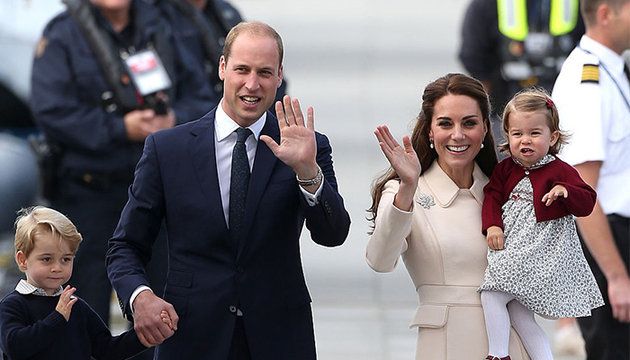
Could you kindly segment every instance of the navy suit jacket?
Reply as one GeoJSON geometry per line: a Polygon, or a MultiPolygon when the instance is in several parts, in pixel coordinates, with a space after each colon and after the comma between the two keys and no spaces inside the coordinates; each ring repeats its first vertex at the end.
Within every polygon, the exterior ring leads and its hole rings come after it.
{"type": "MultiPolygon", "coordinates": [[[[199,120],[155,133],[146,139],[143,154],[137,166],[134,181],[129,191],[129,200],[122,212],[120,221],[110,242],[107,258],[108,275],[118,295],[125,314],[130,315],[129,298],[139,285],[149,285],[143,266],[151,256],[151,248],[163,218],[168,229],[169,263],[164,299],[174,306],[180,318],[176,333],[157,348],[156,355],[162,359],[227,359],[236,317],[235,308],[241,309],[252,356],[259,359],[316,359],[309,294],[305,281],[301,262],[299,238],[305,221],[314,242],[326,246],[338,246],[344,242],[349,230],[350,219],[337,188],[329,141],[324,135],[317,133],[317,161],[325,176],[319,204],[310,208],[299,188],[294,172],[274,155],[264,142],[258,142],[247,198],[245,228],[246,236],[236,251],[231,245],[220,196],[214,145],[214,109],[199,120]]],[[[269,113],[262,132],[279,142],[280,134],[276,118],[269,113]]]]}

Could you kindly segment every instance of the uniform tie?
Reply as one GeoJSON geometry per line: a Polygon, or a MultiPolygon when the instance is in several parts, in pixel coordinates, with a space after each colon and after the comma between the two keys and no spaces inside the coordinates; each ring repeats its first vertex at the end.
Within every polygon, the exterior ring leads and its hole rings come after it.
{"type": "Polygon", "coordinates": [[[629,83],[630,83],[630,70],[627,64],[625,64],[624,67],[624,72],[629,83]]]}
{"type": "Polygon", "coordinates": [[[232,153],[232,161],[230,187],[229,220],[229,233],[234,244],[238,249],[238,243],[242,234],[249,180],[250,178],[250,169],[245,142],[252,133],[248,128],[239,128],[236,130],[237,136],[237,140],[232,153]]]}

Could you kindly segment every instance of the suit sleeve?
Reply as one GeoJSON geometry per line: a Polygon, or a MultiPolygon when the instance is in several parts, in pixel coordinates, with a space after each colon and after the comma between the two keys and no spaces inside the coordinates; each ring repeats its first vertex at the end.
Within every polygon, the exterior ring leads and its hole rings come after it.
{"type": "Polygon", "coordinates": [[[77,85],[76,72],[71,63],[68,45],[59,38],[57,32],[45,31],[43,41],[47,44],[44,51],[35,58],[33,63],[31,83],[31,109],[36,120],[48,136],[65,147],[77,150],[97,153],[109,151],[114,143],[127,143],[126,133],[122,116],[117,113],[106,113],[101,106],[86,98],[77,85]]]}
{"type": "Polygon", "coordinates": [[[111,360],[126,359],[147,349],[139,340],[136,333],[133,329],[124,332],[117,336],[112,336],[111,332],[100,317],[96,313],[87,303],[81,302],[81,309],[86,319],[87,329],[91,343],[92,357],[98,360],[111,360]]]}
{"type": "Polygon", "coordinates": [[[158,162],[154,134],[146,138],[143,154],[136,168],[134,181],[129,190],[128,201],[122,211],[120,220],[112,238],[110,239],[106,258],[108,275],[113,287],[117,293],[124,313],[130,316],[129,299],[134,290],[141,285],[150,285],[144,270],[144,265],[150,260],[152,246],[160,229],[164,213],[164,205],[162,185],[158,162]]]}
{"type": "Polygon", "coordinates": [[[575,168],[563,162],[559,163],[563,166],[559,169],[558,174],[562,174],[562,180],[555,183],[556,184],[564,186],[568,192],[567,198],[559,198],[560,202],[565,206],[568,212],[578,217],[582,217],[590,215],[596,203],[596,193],[594,189],[585,182],[583,180],[575,168]]]}
{"type": "Polygon", "coordinates": [[[306,220],[306,226],[310,231],[312,239],[318,244],[325,246],[337,246],[343,244],[349,232],[350,218],[348,213],[345,208],[343,199],[339,193],[332,160],[332,149],[326,136],[320,134],[316,134],[317,144],[318,142],[317,162],[321,169],[324,176],[324,181],[319,203],[315,206],[308,206],[303,196],[299,196],[302,202],[306,220]]]}
{"type": "Polygon", "coordinates": [[[44,353],[56,339],[61,330],[65,328],[67,324],[63,316],[56,311],[52,311],[48,316],[31,324],[28,315],[20,302],[16,301],[17,297],[7,297],[0,305],[0,347],[5,354],[11,359],[29,359],[39,353],[44,353]]]}
{"type": "Polygon", "coordinates": [[[505,201],[503,188],[506,186],[506,181],[508,177],[506,171],[505,161],[496,166],[490,178],[488,183],[484,188],[484,199],[482,209],[482,233],[486,235],[487,229],[492,226],[497,226],[503,229],[504,225],[502,219],[502,206],[505,201]]]}

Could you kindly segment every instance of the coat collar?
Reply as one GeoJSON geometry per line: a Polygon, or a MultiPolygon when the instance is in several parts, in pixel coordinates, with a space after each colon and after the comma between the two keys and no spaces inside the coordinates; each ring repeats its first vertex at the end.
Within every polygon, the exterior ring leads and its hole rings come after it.
{"type": "MultiPolygon", "coordinates": [[[[446,207],[450,206],[460,193],[460,189],[448,176],[437,163],[437,161],[435,161],[423,175],[427,185],[431,192],[435,197],[436,203],[441,207],[446,207]]],[[[487,182],[488,178],[475,162],[473,173],[473,184],[470,189],[462,189],[465,190],[469,190],[475,199],[479,204],[483,204],[483,188],[487,182]]]]}

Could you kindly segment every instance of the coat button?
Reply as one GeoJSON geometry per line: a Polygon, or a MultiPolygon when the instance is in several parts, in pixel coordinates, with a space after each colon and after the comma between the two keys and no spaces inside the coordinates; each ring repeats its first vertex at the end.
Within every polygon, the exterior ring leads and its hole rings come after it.
{"type": "Polygon", "coordinates": [[[229,306],[229,311],[232,313],[236,313],[237,311],[237,310],[236,306],[232,305],[229,306]]]}

